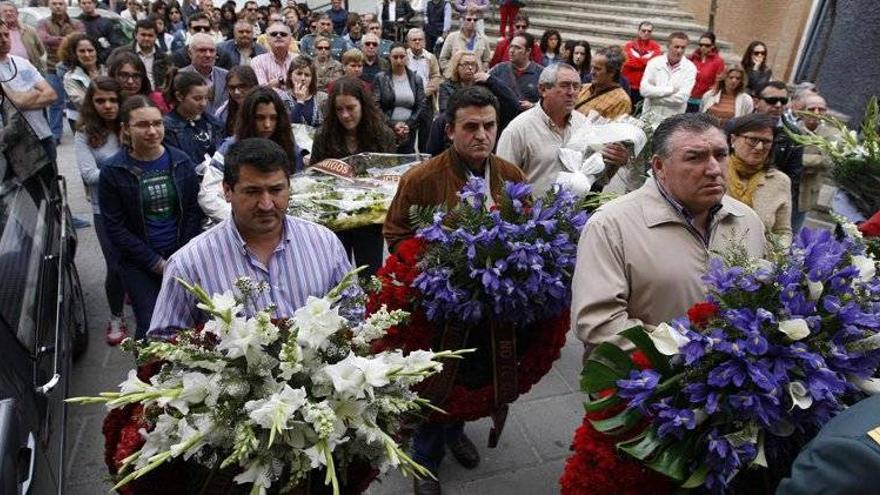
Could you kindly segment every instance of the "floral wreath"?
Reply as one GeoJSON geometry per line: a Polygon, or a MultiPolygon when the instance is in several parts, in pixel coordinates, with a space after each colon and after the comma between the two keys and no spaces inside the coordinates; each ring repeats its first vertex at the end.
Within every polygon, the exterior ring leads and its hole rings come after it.
{"type": "MultiPolygon", "coordinates": [[[[425,241],[418,238],[411,238],[400,242],[395,253],[389,256],[376,275],[381,285],[378,290],[370,294],[367,303],[367,313],[373,313],[384,305],[389,310],[404,309],[412,314],[406,324],[390,328],[384,338],[374,342],[374,351],[397,348],[407,351],[430,349],[436,332],[436,326],[429,321],[424,311],[418,304],[421,293],[411,285],[420,272],[418,262],[426,247],[425,241]]],[[[529,346],[517,360],[517,395],[526,393],[549,372],[552,365],[559,357],[570,326],[568,311],[556,316],[535,322],[533,326],[542,329],[542,338],[532,339],[529,346]]],[[[434,413],[429,419],[433,422],[449,422],[470,421],[492,415],[495,409],[495,391],[491,378],[488,383],[476,388],[471,388],[455,383],[443,404],[437,404],[448,414],[434,413]]]]}

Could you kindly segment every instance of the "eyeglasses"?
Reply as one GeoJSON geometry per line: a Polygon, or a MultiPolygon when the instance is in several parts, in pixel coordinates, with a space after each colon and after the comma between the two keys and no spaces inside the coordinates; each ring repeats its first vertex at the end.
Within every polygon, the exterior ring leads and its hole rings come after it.
{"type": "Polygon", "coordinates": [[[330,47],[328,46],[316,46],[315,49],[318,50],[323,51],[330,50],[330,47]]]}
{"type": "Polygon", "coordinates": [[[267,33],[269,36],[274,37],[285,37],[289,36],[289,33],[276,31],[276,32],[267,33]]]}
{"type": "Polygon", "coordinates": [[[778,104],[785,105],[789,102],[789,97],[763,97],[762,95],[761,99],[771,106],[774,106],[778,104]]]}
{"type": "Polygon", "coordinates": [[[136,81],[143,79],[143,74],[139,73],[118,72],[114,79],[125,81],[129,80],[136,81]]]}
{"type": "Polygon", "coordinates": [[[378,43],[376,42],[371,42],[365,41],[364,44],[366,46],[374,46],[372,47],[378,46],[378,43]]]}
{"type": "Polygon", "coordinates": [[[210,26],[195,25],[191,25],[190,27],[192,31],[197,32],[209,32],[210,30],[210,26]]]}
{"type": "Polygon", "coordinates": [[[760,143],[766,149],[771,147],[773,143],[773,139],[766,139],[750,136],[743,135],[739,137],[742,137],[749,146],[753,148],[757,148],[760,143]]]}
{"type": "Polygon", "coordinates": [[[466,17],[465,20],[470,22],[474,22],[478,20],[476,17],[466,17]]]}
{"type": "Polygon", "coordinates": [[[519,29],[527,29],[528,27],[528,25],[524,24],[519,24],[514,26],[516,27],[514,28],[519,29]]]}
{"type": "Polygon", "coordinates": [[[821,107],[809,107],[805,109],[810,112],[817,113],[825,113],[827,112],[827,108],[821,107]]]}
{"type": "Polygon", "coordinates": [[[476,69],[478,66],[476,62],[461,62],[457,65],[461,68],[465,68],[476,69]]]}
{"type": "Polygon", "coordinates": [[[247,8],[246,10],[249,12],[254,12],[258,9],[254,8],[247,8]]]}
{"type": "Polygon", "coordinates": [[[250,85],[240,84],[236,85],[227,85],[227,89],[228,89],[230,93],[244,92],[250,89],[251,87],[250,85]]]}

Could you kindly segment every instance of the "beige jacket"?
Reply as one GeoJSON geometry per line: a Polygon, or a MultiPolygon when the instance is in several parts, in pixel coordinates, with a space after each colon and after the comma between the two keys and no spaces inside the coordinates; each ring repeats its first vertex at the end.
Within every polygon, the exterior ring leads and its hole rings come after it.
{"type": "MultiPolygon", "coordinates": [[[[798,205],[799,211],[810,211],[815,209],[817,205],[821,188],[823,184],[831,182],[829,175],[833,164],[829,156],[815,146],[804,146],[803,168],[800,178],[800,183],[798,205]]],[[[840,140],[840,132],[834,127],[821,123],[813,134],[831,140],[840,140]]],[[[801,124],[801,130],[805,133],[812,133],[801,124]]]]}
{"type": "Polygon", "coordinates": [[[654,179],[648,179],[642,187],[601,207],[589,220],[580,237],[573,283],[572,308],[572,323],[579,339],[590,347],[608,341],[629,349],[631,344],[616,334],[633,326],[644,325],[649,328],[684,315],[688,308],[705,298],[706,290],[701,278],[707,269],[710,253],[723,251],[734,244],[741,244],[751,256],[762,257],[764,252],[764,228],[758,216],[746,205],[726,196],[711,223],[709,247],[690,229],[682,217],[661,195],[654,179]]]}
{"type": "Polygon", "coordinates": [[[449,34],[444,43],[438,58],[441,71],[446,77],[450,77],[448,70],[448,65],[452,56],[459,51],[470,51],[475,53],[478,62],[481,66],[481,70],[487,71],[489,62],[492,56],[492,51],[489,45],[487,38],[479,33],[475,33],[476,38],[473,50],[467,50],[467,41],[461,31],[457,31],[449,34]]]}
{"type": "Polygon", "coordinates": [[[791,183],[789,177],[779,170],[770,168],[766,171],[763,178],[759,183],[752,197],[752,207],[762,221],[767,232],[776,235],[784,246],[788,246],[792,239],[791,214],[792,205],[791,192],[791,183]]]}

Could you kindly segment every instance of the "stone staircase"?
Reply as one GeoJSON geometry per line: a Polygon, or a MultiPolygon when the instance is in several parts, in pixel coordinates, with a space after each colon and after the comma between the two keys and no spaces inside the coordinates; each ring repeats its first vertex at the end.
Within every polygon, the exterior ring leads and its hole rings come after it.
{"type": "MultiPolygon", "coordinates": [[[[687,53],[691,53],[698,45],[699,36],[706,30],[706,26],[696,22],[692,15],[679,9],[678,1],[672,0],[530,0],[521,11],[530,17],[530,32],[538,38],[547,29],[558,29],[563,39],[587,40],[593,49],[623,44],[635,37],[639,23],[646,20],[654,24],[653,38],[664,47],[667,36],[674,31],[682,31],[688,34],[690,41],[687,53]]],[[[716,43],[727,63],[739,61],[740,54],[734,52],[730,43],[719,39],[716,43]]],[[[486,20],[486,34],[491,39],[497,39],[499,35],[498,14],[496,9],[491,18],[486,20]]]]}

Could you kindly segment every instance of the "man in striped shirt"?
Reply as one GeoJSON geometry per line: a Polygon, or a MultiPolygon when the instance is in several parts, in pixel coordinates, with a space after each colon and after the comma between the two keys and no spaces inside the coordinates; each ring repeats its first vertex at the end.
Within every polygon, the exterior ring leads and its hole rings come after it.
{"type": "Polygon", "coordinates": [[[291,35],[289,27],[281,22],[277,22],[267,27],[267,37],[269,44],[270,52],[254,57],[250,64],[256,74],[259,84],[282,90],[286,87],[287,72],[293,57],[289,50],[291,35]]]}
{"type": "Polygon", "coordinates": [[[251,316],[254,311],[275,305],[274,317],[289,317],[306,302],[308,296],[322,297],[339,282],[350,269],[351,265],[339,240],[330,230],[316,224],[285,215],[288,201],[287,155],[279,145],[266,139],[250,138],[233,145],[225,159],[224,192],[232,208],[232,216],[196,238],[175,253],[168,261],[148,334],[149,339],[171,339],[179,329],[191,327],[206,320],[206,314],[197,308],[197,301],[176,279],[199,285],[211,295],[234,290],[234,282],[240,277],[247,277],[256,283],[266,283],[269,289],[257,293],[245,310],[251,316]]]}

